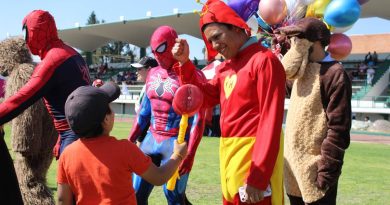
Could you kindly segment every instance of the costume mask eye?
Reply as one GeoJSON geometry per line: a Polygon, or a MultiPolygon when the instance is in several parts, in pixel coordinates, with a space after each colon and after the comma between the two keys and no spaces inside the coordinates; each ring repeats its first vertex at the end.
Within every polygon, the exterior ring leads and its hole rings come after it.
{"type": "Polygon", "coordinates": [[[28,38],[28,32],[27,27],[25,24],[22,29],[24,39],[27,44],[28,38]]]}
{"type": "Polygon", "coordinates": [[[167,42],[165,42],[161,44],[156,48],[155,52],[156,51],[158,53],[162,53],[166,51],[167,47],[167,42]]]}

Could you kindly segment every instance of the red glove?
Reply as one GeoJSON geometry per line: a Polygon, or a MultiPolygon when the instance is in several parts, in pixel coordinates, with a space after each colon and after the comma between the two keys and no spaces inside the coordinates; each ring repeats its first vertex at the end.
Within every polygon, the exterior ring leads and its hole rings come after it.
{"type": "Polygon", "coordinates": [[[60,138],[61,140],[60,136],[58,136],[57,141],[54,147],[52,153],[53,151],[53,155],[56,159],[57,160],[59,159],[60,151],[60,138]]]}

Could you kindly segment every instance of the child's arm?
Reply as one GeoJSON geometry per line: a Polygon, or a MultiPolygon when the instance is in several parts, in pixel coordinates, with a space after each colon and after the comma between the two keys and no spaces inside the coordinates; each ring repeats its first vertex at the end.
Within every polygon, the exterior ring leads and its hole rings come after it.
{"type": "Polygon", "coordinates": [[[72,192],[69,185],[67,184],[58,184],[58,205],[72,205],[73,203],[73,197],[72,192]]]}
{"type": "Polygon", "coordinates": [[[177,169],[181,162],[185,157],[187,153],[187,144],[186,142],[179,144],[175,141],[174,151],[169,161],[163,165],[159,167],[152,163],[151,162],[149,168],[142,174],[141,175],[142,178],[146,180],[150,183],[158,186],[162,185],[168,181],[177,169]]]}

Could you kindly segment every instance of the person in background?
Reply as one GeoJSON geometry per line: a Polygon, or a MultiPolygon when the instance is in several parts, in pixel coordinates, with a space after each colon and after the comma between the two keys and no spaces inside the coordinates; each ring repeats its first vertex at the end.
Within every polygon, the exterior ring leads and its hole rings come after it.
{"type": "MultiPolygon", "coordinates": [[[[137,69],[137,81],[140,82],[145,83],[148,73],[149,70],[154,67],[157,67],[158,65],[157,61],[153,58],[148,56],[145,56],[139,60],[139,62],[131,64],[131,66],[137,69]]],[[[141,103],[145,93],[146,86],[145,84],[142,88],[139,98],[136,102],[135,105],[135,110],[136,114],[138,112],[140,103],[141,103]]]]}
{"type": "Polygon", "coordinates": [[[373,66],[376,66],[378,62],[378,56],[376,52],[375,50],[372,56],[373,66]]]}
{"type": "Polygon", "coordinates": [[[104,81],[100,79],[95,79],[92,84],[92,86],[97,87],[101,87],[104,83],[104,81]]]}
{"type": "Polygon", "coordinates": [[[83,204],[137,204],[134,191],[131,185],[132,181],[132,172],[137,173],[150,183],[156,185],[161,185],[167,181],[172,175],[186,155],[187,151],[187,143],[179,144],[175,142],[172,153],[166,163],[162,166],[158,167],[152,163],[151,158],[145,155],[132,143],[127,140],[119,140],[109,135],[114,125],[114,113],[111,109],[109,103],[115,100],[120,95],[120,89],[115,83],[109,82],[99,88],[91,86],[84,86],[80,87],[70,94],[65,103],[65,115],[71,129],[81,138],[68,146],[59,159],[57,176],[58,190],[58,205],[83,204]]]}
{"type": "MultiPolygon", "coordinates": [[[[140,82],[145,83],[146,81],[147,76],[150,69],[158,66],[158,65],[157,61],[153,58],[148,56],[144,56],[146,57],[141,58],[139,62],[131,64],[132,67],[137,68],[137,81],[140,82]]],[[[138,99],[135,103],[135,113],[138,113],[140,105],[144,97],[146,88],[146,84],[144,84],[141,91],[138,99]]],[[[137,139],[137,145],[139,146],[140,144],[144,139],[147,133],[148,129],[150,125],[150,122],[148,122],[144,129],[142,133],[137,139]]]]}
{"type": "MultiPolygon", "coordinates": [[[[220,129],[219,125],[220,111],[219,105],[214,106],[216,107],[211,107],[206,109],[205,114],[205,126],[204,135],[208,136],[212,136],[219,137],[220,135],[220,129]]],[[[217,55],[215,58],[216,60],[214,60],[207,65],[207,66],[202,69],[202,71],[205,76],[207,80],[212,80],[214,77],[218,68],[222,61],[218,60],[218,59],[222,57],[223,56],[217,55]]],[[[205,52],[207,55],[207,50],[205,52]]],[[[196,66],[195,62],[194,65],[196,66]]]]}
{"type": "Polygon", "coordinates": [[[242,204],[239,194],[239,189],[244,192],[244,202],[263,205],[268,204],[278,205],[283,204],[283,185],[282,181],[283,159],[283,148],[282,125],[284,110],[285,86],[285,73],[283,67],[277,57],[268,49],[260,45],[255,37],[250,37],[250,28],[233,10],[222,1],[218,0],[208,0],[202,10],[202,15],[200,19],[200,26],[210,62],[219,52],[226,60],[220,64],[213,79],[203,83],[195,73],[196,69],[189,59],[189,45],[184,39],[177,39],[175,46],[171,51],[179,62],[175,68],[183,84],[189,83],[197,85],[204,93],[204,106],[212,107],[220,103],[221,109],[220,169],[223,198],[223,204],[227,205],[236,204],[242,204]]]}
{"type": "Polygon", "coordinates": [[[367,85],[372,86],[373,81],[375,74],[375,68],[374,70],[373,66],[369,66],[369,67],[366,73],[367,73],[367,85]]]}
{"type": "Polygon", "coordinates": [[[368,52],[368,54],[366,54],[364,62],[366,63],[364,64],[370,65],[368,64],[372,61],[372,57],[371,52],[368,52]]]}

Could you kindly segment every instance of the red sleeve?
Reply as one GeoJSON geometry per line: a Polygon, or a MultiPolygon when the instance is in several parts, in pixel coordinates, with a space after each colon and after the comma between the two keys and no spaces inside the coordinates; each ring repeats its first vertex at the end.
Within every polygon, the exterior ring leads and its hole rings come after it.
{"type": "Polygon", "coordinates": [[[207,82],[204,81],[204,76],[201,77],[201,76],[196,73],[196,68],[192,62],[188,61],[180,67],[179,63],[178,63],[174,65],[174,69],[179,76],[180,83],[181,85],[186,84],[193,84],[199,87],[202,91],[204,95],[204,101],[203,106],[206,107],[212,107],[218,104],[219,104],[220,88],[218,77],[218,74],[211,80],[207,82]]]}
{"type": "Polygon", "coordinates": [[[125,144],[125,157],[127,158],[127,162],[129,166],[131,172],[133,172],[137,174],[138,175],[142,175],[149,167],[151,163],[152,162],[150,157],[144,154],[136,145],[131,142],[126,140],[127,141],[123,141],[125,144]]]}
{"type": "Polygon", "coordinates": [[[61,155],[61,156],[58,163],[57,176],[57,183],[60,184],[69,184],[68,179],[67,179],[64,167],[64,161],[63,156],[65,155],[61,155]]]}
{"type": "Polygon", "coordinates": [[[51,86],[47,84],[57,67],[63,63],[69,57],[67,56],[63,57],[59,54],[51,58],[47,57],[35,68],[30,79],[17,93],[10,97],[0,104],[0,125],[5,123],[11,120],[18,115],[43,96],[45,91],[44,90],[51,86]]]}
{"type": "Polygon", "coordinates": [[[262,63],[258,66],[257,87],[259,106],[259,120],[254,148],[252,158],[252,162],[248,178],[246,183],[262,190],[265,190],[269,183],[276,161],[280,146],[281,132],[284,110],[285,86],[285,74],[283,66],[277,58],[271,53],[266,53],[265,59],[258,62],[262,63]]]}
{"type": "MultiPolygon", "coordinates": [[[[194,157],[198,146],[200,142],[203,135],[204,125],[205,119],[204,121],[205,114],[205,110],[202,106],[199,110],[194,117],[194,121],[192,123],[190,133],[190,137],[188,147],[188,151],[187,156],[194,157]]],[[[198,70],[194,73],[196,73],[198,81],[206,82],[207,81],[203,73],[199,70],[198,70]]]]}
{"type": "Polygon", "coordinates": [[[189,142],[188,143],[188,152],[185,158],[181,164],[179,168],[179,174],[181,175],[186,174],[190,172],[192,168],[196,152],[201,140],[203,136],[203,132],[205,124],[204,116],[205,110],[204,108],[201,108],[198,113],[194,116],[194,119],[191,126],[189,142]]]}

